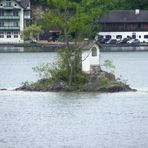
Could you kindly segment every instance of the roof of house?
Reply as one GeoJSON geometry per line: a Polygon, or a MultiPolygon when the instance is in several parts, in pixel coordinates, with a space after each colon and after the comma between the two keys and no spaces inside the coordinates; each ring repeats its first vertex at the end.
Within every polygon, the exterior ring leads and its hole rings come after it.
{"type": "Polygon", "coordinates": [[[29,6],[30,0],[20,0],[20,5],[21,3],[22,7],[27,8],[29,6]]]}
{"type": "MultiPolygon", "coordinates": [[[[14,0],[17,2],[25,9],[29,6],[30,2],[30,0],[14,0]]],[[[0,1],[1,1],[2,0],[0,0],[0,1]]]]}
{"type": "Polygon", "coordinates": [[[100,20],[101,23],[129,23],[144,22],[148,22],[148,10],[110,10],[112,11],[107,11],[104,13],[102,15],[99,20],[100,20]]]}

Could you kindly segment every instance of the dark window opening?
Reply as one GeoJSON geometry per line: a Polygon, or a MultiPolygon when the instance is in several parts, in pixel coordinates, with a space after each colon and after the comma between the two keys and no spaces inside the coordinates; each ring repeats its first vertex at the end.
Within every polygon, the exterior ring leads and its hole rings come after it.
{"type": "Polygon", "coordinates": [[[111,35],[107,35],[105,36],[107,39],[111,39],[111,35]]]}
{"type": "Polygon", "coordinates": [[[13,11],[13,16],[18,16],[18,11],[13,11]]]}
{"type": "Polygon", "coordinates": [[[94,46],[92,49],[92,56],[97,56],[97,50],[94,46]]]}
{"type": "Polygon", "coordinates": [[[14,38],[18,38],[18,32],[14,32],[14,38]]]}
{"type": "Polygon", "coordinates": [[[148,38],[148,35],[144,35],[144,38],[148,38]]]}
{"type": "Polygon", "coordinates": [[[11,38],[11,32],[7,32],[7,38],[11,38]]]}
{"type": "Polygon", "coordinates": [[[0,27],[4,27],[4,22],[2,21],[0,21],[0,27]]]}
{"type": "Polygon", "coordinates": [[[136,35],[132,35],[132,38],[135,39],[136,39],[136,35]]]}
{"type": "Polygon", "coordinates": [[[118,35],[117,34],[116,39],[122,39],[122,35],[118,35]]]}
{"type": "Polygon", "coordinates": [[[0,32],[0,38],[4,38],[4,32],[0,32]]]}

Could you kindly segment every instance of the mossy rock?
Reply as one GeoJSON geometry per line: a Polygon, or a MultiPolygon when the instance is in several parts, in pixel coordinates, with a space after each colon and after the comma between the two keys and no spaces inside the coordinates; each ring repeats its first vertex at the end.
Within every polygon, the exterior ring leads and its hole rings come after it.
{"type": "Polygon", "coordinates": [[[53,82],[53,83],[48,85],[48,91],[72,91],[71,87],[68,87],[70,86],[66,83],[68,82],[60,81],[57,81],[53,82]]]}
{"type": "Polygon", "coordinates": [[[48,89],[49,84],[53,83],[52,82],[52,80],[50,79],[41,79],[36,82],[31,83],[27,82],[24,82],[22,86],[18,88],[16,88],[16,90],[20,90],[33,91],[47,91],[48,89]]]}
{"type": "Polygon", "coordinates": [[[100,88],[99,91],[104,92],[120,92],[131,91],[132,90],[128,85],[121,83],[113,83],[105,87],[100,88]]]}
{"type": "Polygon", "coordinates": [[[130,91],[134,91],[128,85],[116,79],[114,75],[111,73],[110,73],[102,71],[97,73],[96,73],[88,75],[88,73],[85,77],[85,74],[84,76],[77,79],[78,81],[73,82],[71,86],[69,86],[67,81],[64,81],[64,79],[55,80],[51,79],[42,79],[34,83],[29,83],[27,82],[19,88],[15,89],[18,90],[37,91],[56,91],[56,92],[61,91],[65,91],[65,92],[70,91],[74,91],[93,92],[111,92],[130,91]],[[82,80],[79,79],[83,78],[82,79],[82,80]]]}

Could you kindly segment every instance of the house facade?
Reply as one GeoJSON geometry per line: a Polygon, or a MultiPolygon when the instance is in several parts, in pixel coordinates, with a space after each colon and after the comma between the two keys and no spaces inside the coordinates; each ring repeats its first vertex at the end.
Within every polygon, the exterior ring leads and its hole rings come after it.
{"type": "Polygon", "coordinates": [[[113,39],[116,39],[121,38],[121,39],[130,37],[131,38],[137,39],[141,42],[148,42],[148,10],[142,10],[136,9],[138,10],[117,10],[107,11],[100,17],[99,22],[101,26],[101,31],[97,34],[105,38],[106,37],[113,39]]]}
{"type": "Polygon", "coordinates": [[[23,41],[22,32],[25,26],[29,23],[30,23],[31,19],[31,13],[30,4],[30,0],[0,0],[0,44],[5,43],[23,43],[23,41]]]}

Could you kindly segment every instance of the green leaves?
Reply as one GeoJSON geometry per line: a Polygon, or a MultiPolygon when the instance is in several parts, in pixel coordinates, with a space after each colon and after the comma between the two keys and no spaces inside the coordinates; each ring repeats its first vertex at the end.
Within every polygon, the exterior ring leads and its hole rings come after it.
{"type": "Polygon", "coordinates": [[[37,39],[38,36],[41,32],[42,34],[42,31],[41,26],[37,26],[36,24],[33,24],[29,26],[24,29],[23,33],[24,39],[27,39],[32,40],[33,39],[37,39]]]}
{"type": "MultiPolygon", "coordinates": [[[[115,69],[115,65],[113,65],[112,61],[111,61],[107,59],[106,61],[105,59],[103,66],[107,68],[107,69],[111,69],[114,70],[115,69]]],[[[112,70],[112,72],[113,72],[113,71],[112,70]]]]}
{"type": "Polygon", "coordinates": [[[44,18],[50,27],[54,26],[58,26],[62,31],[66,30],[66,34],[70,34],[71,32],[75,32],[77,36],[77,38],[84,38],[84,36],[90,37],[89,36],[95,31],[91,30],[97,27],[93,27],[98,24],[95,24],[95,23],[98,16],[99,15],[101,14],[103,10],[102,3],[104,4],[102,0],[76,0],[78,1],[72,0],[48,0],[49,4],[52,6],[45,14],[44,18]]]}
{"type": "MultiPolygon", "coordinates": [[[[77,82],[82,80],[85,81],[85,77],[82,72],[81,69],[81,60],[80,56],[81,54],[79,46],[79,41],[82,41],[85,37],[89,38],[94,36],[99,30],[97,29],[99,25],[97,21],[99,15],[101,15],[104,10],[105,9],[107,4],[106,5],[107,0],[76,0],[78,1],[72,0],[48,0],[48,1],[51,6],[46,12],[44,17],[46,24],[50,27],[56,26],[63,35],[64,37],[65,46],[66,46],[59,54],[60,57],[57,63],[49,70],[47,66],[44,70],[49,72],[54,80],[59,79],[66,79],[69,85],[70,86],[77,82]],[[70,43],[69,36],[71,33],[75,33],[76,38],[74,43],[72,46],[70,43]]],[[[41,68],[40,67],[39,71],[43,72],[45,71],[41,68]]]]}

